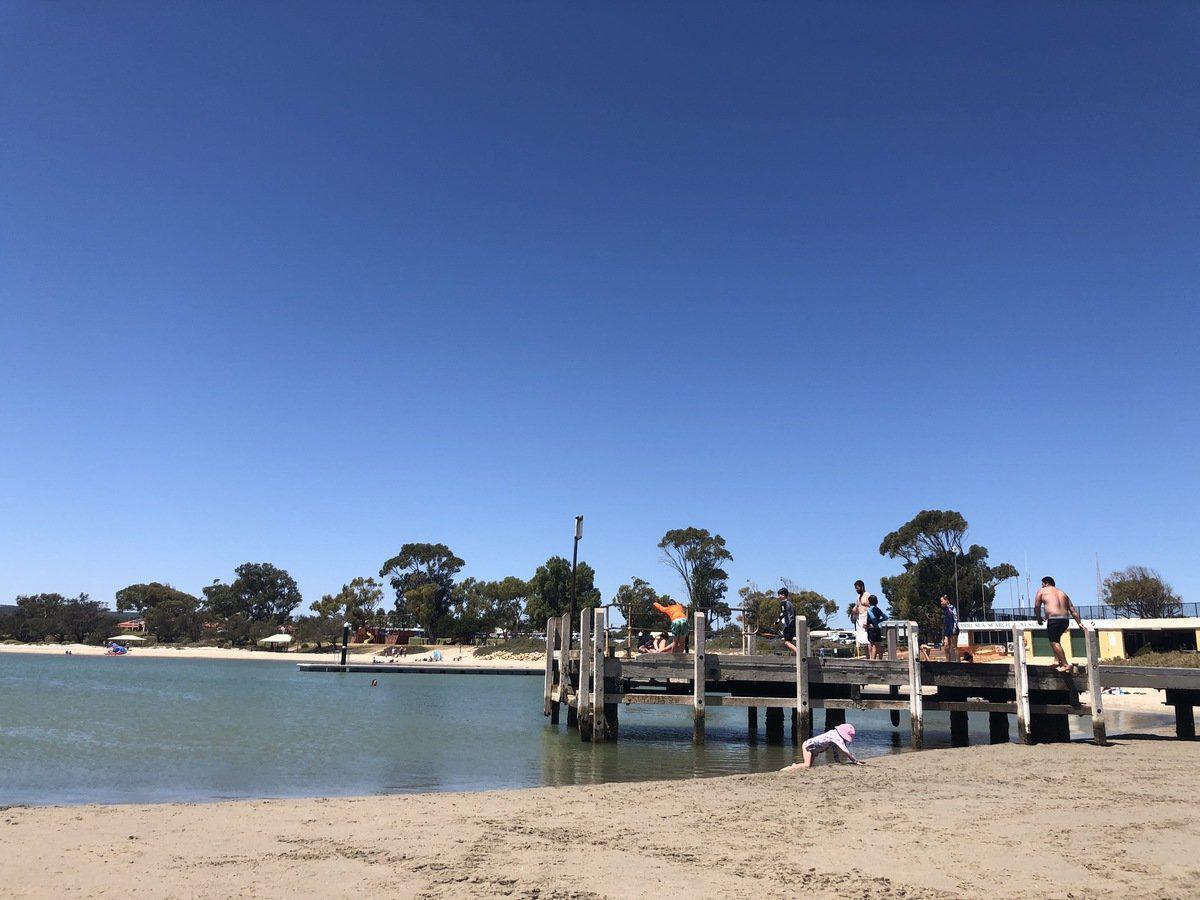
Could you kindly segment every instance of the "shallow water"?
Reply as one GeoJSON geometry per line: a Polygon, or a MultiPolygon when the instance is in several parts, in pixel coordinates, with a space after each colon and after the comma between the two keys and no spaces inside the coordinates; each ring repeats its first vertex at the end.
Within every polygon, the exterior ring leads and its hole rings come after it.
{"type": "MultiPolygon", "coordinates": [[[[0,804],[209,800],[239,797],[323,796],[519,787],[705,776],[777,769],[795,760],[793,746],[766,746],[761,712],[758,743],[747,742],[745,710],[715,707],[707,711],[706,745],[692,746],[690,708],[622,707],[620,742],[591,745],[541,715],[541,677],[396,674],[378,676],[378,687],[370,688],[371,675],[304,673],[284,662],[45,656],[0,654],[0,804]]],[[[893,730],[886,712],[850,712],[858,733],[854,751],[865,758],[905,750],[907,717],[893,730]]],[[[1109,713],[1110,733],[1169,723],[1169,716],[1109,713]]],[[[949,747],[948,714],[926,714],[926,747],[949,747]]],[[[987,715],[970,715],[971,742],[987,742],[987,715]]],[[[1072,720],[1080,736],[1090,727],[1087,719],[1072,720]]]]}

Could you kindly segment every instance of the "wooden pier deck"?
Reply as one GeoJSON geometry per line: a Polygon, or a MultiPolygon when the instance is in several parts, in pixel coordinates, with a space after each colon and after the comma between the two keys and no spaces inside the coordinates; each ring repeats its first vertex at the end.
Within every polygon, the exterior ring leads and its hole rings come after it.
{"type": "Polygon", "coordinates": [[[792,657],[705,652],[705,616],[694,615],[693,653],[618,655],[610,649],[605,609],[583,611],[580,618],[580,648],[563,652],[571,634],[563,616],[548,621],[544,667],[543,711],[555,724],[566,707],[569,725],[578,727],[582,740],[601,741],[619,737],[619,706],[637,703],[686,705],[693,709],[693,741],[703,743],[705,711],[709,706],[746,707],[750,734],[757,734],[758,709],[765,709],[767,740],[783,741],[783,712],[790,711],[794,743],[813,734],[813,709],[824,709],[823,730],[845,721],[848,710],[889,710],[895,727],[907,712],[911,745],[923,744],[923,715],[930,711],[950,712],[952,744],[966,745],[969,712],[988,712],[993,743],[1009,740],[1009,715],[1016,716],[1018,739],[1026,743],[1070,740],[1068,716],[1090,716],[1095,742],[1106,743],[1102,690],[1115,687],[1160,688],[1175,711],[1178,737],[1195,738],[1194,707],[1200,704],[1200,669],[1100,665],[1095,632],[1086,633],[1089,664],[1081,670],[1061,674],[1053,666],[1027,664],[1022,629],[1015,628],[1012,664],[927,662],[900,651],[898,631],[903,627],[911,647],[920,646],[916,623],[889,623],[887,660],[825,659],[810,656],[807,624],[798,621],[795,642],[802,652],[792,657]],[[1079,700],[1082,692],[1088,692],[1088,704],[1079,700]]]}

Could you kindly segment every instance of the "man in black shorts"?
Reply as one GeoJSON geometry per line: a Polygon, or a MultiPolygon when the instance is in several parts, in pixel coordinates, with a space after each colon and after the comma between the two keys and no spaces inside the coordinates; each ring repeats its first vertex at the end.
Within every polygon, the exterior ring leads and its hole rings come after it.
{"type": "Polygon", "coordinates": [[[868,641],[867,659],[884,659],[884,649],[883,644],[884,638],[881,623],[887,618],[879,606],[878,596],[871,594],[868,599],[868,605],[866,629],[868,641]]]}
{"type": "Polygon", "coordinates": [[[1046,616],[1047,636],[1057,662],[1056,669],[1061,672],[1069,672],[1071,668],[1061,643],[1062,636],[1068,629],[1072,616],[1082,630],[1084,626],[1078,611],[1067,594],[1056,587],[1054,579],[1049,576],[1042,578],[1042,586],[1035,597],[1034,613],[1040,626],[1043,622],[1042,607],[1045,606],[1046,616]]]}

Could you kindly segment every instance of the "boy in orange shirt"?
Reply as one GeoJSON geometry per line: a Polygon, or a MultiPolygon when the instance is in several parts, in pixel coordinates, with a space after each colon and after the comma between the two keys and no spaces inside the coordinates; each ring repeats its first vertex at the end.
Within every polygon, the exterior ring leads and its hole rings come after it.
{"type": "MultiPolygon", "coordinates": [[[[672,601],[670,605],[665,606],[655,601],[653,606],[670,619],[670,632],[673,642],[670,652],[683,654],[688,632],[688,618],[685,608],[679,603],[672,601]]],[[[671,600],[668,596],[663,600],[671,600]]]]}

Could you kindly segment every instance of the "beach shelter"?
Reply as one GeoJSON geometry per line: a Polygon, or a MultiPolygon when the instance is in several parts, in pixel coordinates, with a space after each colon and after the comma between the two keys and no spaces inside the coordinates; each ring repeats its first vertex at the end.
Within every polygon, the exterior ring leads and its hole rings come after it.
{"type": "Polygon", "coordinates": [[[127,643],[132,642],[140,643],[146,641],[146,638],[133,635],[126,634],[112,637],[106,639],[106,643],[113,642],[127,643]]]}
{"type": "Polygon", "coordinates": [[[261,646],[265,646],[271,649],[285,649],[291,643],[293,639],[291,635],[284,633],[279,633],[260,640],[257,643],[261,646]]]}

